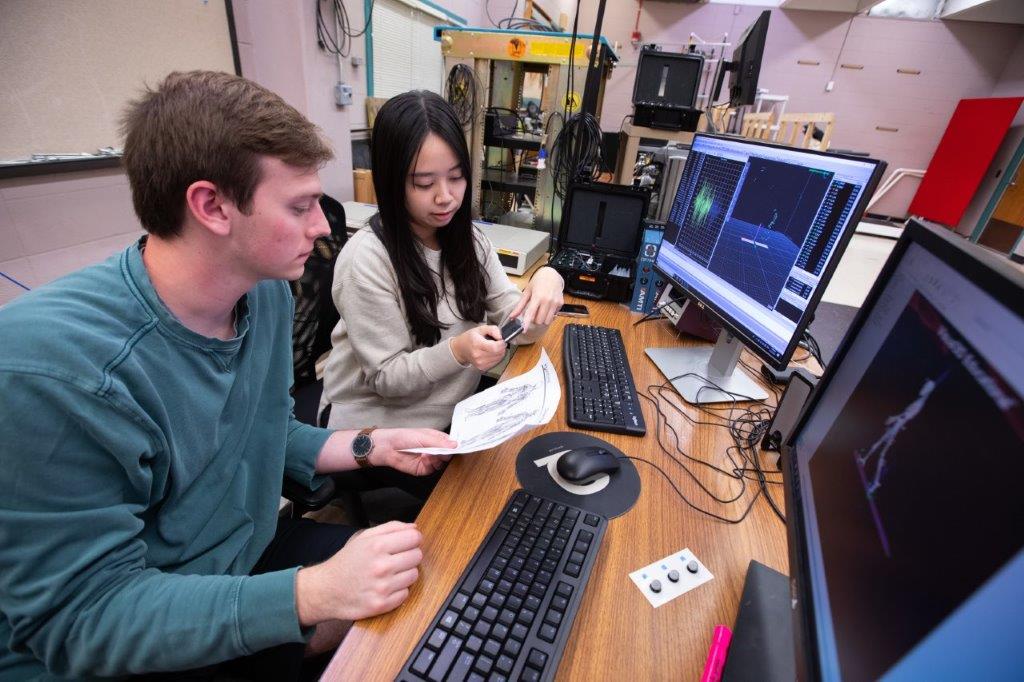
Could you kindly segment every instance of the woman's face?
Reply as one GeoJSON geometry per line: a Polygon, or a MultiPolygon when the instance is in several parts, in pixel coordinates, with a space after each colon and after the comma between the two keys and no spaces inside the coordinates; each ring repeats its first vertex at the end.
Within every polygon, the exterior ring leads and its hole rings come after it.
{"type": "Polygon", "coordinates": [[[431,232],[448,224],[462,203],[467,184],[457,157],[451,147],[432,131],[424,140],[406,181],[406,204],[410,219],[415,226],[431,232]]]}

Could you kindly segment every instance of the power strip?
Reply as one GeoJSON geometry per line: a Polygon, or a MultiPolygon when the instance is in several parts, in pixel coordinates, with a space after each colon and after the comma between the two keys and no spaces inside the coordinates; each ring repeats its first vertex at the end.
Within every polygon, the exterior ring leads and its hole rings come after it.
{"type": "Polygon", "coordinates": [[[655,609],[664,604],[710,580],[714,577],[690,550],[686,548],[629,574],[630,578],[655,609]]]}

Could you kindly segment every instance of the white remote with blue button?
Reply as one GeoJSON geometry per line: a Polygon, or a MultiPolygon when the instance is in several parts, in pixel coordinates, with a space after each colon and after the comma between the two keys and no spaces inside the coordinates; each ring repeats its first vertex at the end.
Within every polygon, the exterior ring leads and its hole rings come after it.
{"type": "Polygon", "coordinates": [[[686,548],[629,574],[630,578],[652,605],[656,608],[710,580],[714,577],[690,550],[686,548]]]}

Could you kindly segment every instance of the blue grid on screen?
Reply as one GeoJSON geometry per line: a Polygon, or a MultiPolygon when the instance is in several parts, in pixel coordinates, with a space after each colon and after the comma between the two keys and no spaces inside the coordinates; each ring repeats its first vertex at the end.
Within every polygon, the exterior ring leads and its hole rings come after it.
{"type": "Polygon", "coordinates": [[[677,242],[679,250],[706,268],[710,261],[732,198],[743,172],[744,162],[708,155],[701,155],[686,194],[689,198],[689,205],[684,207],[685,215],[677,242]]]}

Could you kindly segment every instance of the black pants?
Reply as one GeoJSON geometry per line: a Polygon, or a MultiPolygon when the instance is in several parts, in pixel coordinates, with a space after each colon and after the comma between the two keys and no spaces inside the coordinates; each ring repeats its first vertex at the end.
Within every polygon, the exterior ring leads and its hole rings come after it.
{"type": "MultiPolygon", "coordinates": [[[[210,680],[221,677],[237,679],[278,681],[317,680],[334,654],[330,653],[311,658],[304,658],[305,644],[295,643],[269,648],[249,656],[193,671],[143,676],[136,679],[151,682],[177,680],[210,680]]],[[[275,536],[251,572],[252,575],[319,563],[328,559],[341,549],[357,530],[348,526],[315,522],[309,519],[280,518],[275,536]]]]}

